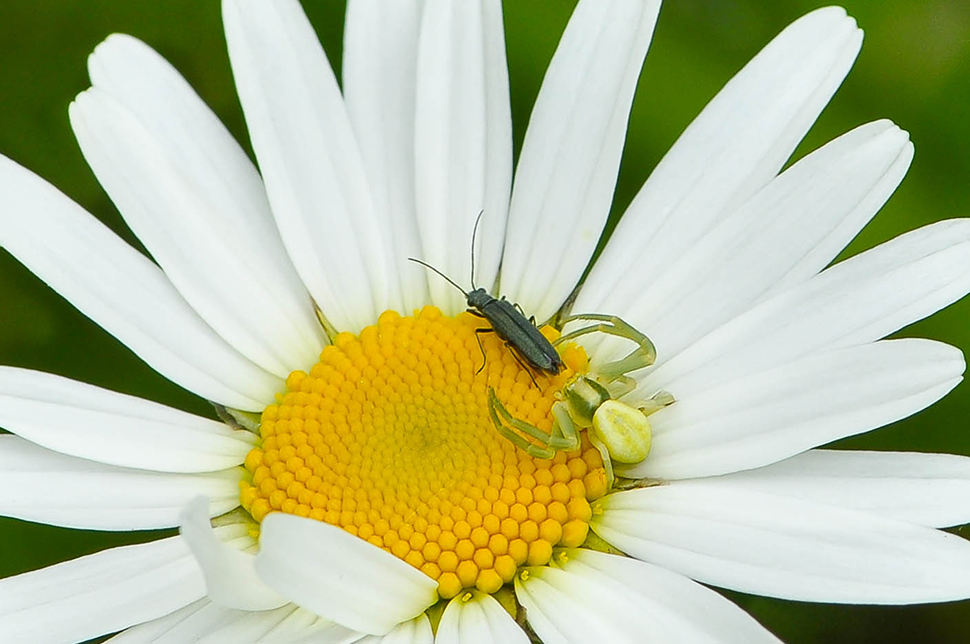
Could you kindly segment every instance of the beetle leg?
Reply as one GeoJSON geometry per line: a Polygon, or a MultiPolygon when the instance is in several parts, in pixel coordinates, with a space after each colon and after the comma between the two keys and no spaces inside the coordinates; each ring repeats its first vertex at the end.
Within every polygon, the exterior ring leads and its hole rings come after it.
{"type": "Polygon", "coordinates": [[[615,479],[612,464],[611,457],[607,447],[596,435],[594,431],[588,431],[587,434],[592,445],[600,452],[607,477],[608,490],[612,488],[615,479]]]}
{"type": "MultiPolygon", "coordinates": [[[[523,316],[521,317],[526,317],[523,309],[518,303],[512,302],[512,306],[523,316]]],[[[528,317],[529,322],[538,327],[536,320],[534,315],[528,317]]],[[[505,300],[506,299],[504,295],[500,299],[505,300]]]]}
{"type": "Polygon", "coordinates": [[[549,434],[530,424],[513,417],[497,397],[493,389],[489,388],[488,410],[492,421],[499,433],[532,456],[537,458],[552,459],[558,449],[550,445],[554,438],[549,434]],[[545,447],[534,444],[518,433],[514,429],[519,431],[541,442],[545,447]]]}
{"type": "Polygon", "coordinates": [[[480,334],[483,333],[494,332],[493,328],[489,327],[487,328],[479,328],[475,330],[475,336],[479,346],[483,360],[482,364],[476,372],[476,376],[483,370],[486,363],[486,355],[481,341],[480,334]]]}
{"type": "Polygon", "coordinates": [[[555,346],[567,340],[573,339],[594,332],[599,332],[630,340],[639,346],[624,358],[606,363],[597,368],[597,373],[609,381],[614,380],[627,373],[652,365],[656,359],[656,348],[652,342],[647,336],[618,317],[604,314],[577,314],[565,317],[561,320],[562,324],[578,320],[598,321],[603,323],[581,328],[561,336],[551,343],[555,346]]]}
{"type": "Polygon", "coordinates": [[[506,341],[505,344],[522,369],[529,375],[532,382],[536,388],[540,388],[529,366],[522,360],[514,346],[509,342],[506,341]]]}

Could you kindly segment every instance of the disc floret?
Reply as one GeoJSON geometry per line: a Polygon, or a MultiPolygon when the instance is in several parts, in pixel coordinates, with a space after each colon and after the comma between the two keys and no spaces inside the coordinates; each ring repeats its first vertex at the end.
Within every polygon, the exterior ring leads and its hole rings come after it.
{"type": "MultiPolygon", "coordinates": [[[[505,409],[547,431],[553,431],[551,412],[558,393],[575,371],[570,367],[559,374],[534,377],[524,370],[502,341],[493,335],[482,337],[486,366],[481,370],[481,351],[475,333],[482,321],[464,313],[452,318],[430,306],[410,317],[388,312],[358,335],[340,333],[308,372],[293,372],[286,381],[287,389],[261,414],[261,444],[250,453],[245,464],[252,477],[242,483],[242,504],[258,522],[270,512],[286,512],[332,524],[389,552],[438,581],[440,596],[451,597],[470,587],[491,593],[512,580],[520,566],[546,565],[555,547],[578,546],[587,538],[591,502],[607,492],[607,478],[600,452],[583,438],[570,450],[561,450],[551,459],[536,459],[497,434],[489,415],[489,391],[496,395],[505,409]]],[[[586,358],[580,349],[562,350],[565,363],[584,367],[586,358]]]]}

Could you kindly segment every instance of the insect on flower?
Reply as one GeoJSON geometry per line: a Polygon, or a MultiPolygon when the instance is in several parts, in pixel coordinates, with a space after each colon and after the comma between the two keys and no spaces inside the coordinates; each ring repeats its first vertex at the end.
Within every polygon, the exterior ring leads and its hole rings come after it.
{"type": "MultiPolygon", "coordinates": [[[[483,288],[474,286],[474,256],[475,240],[483,212],[476,219],[472,237],[471,270],[472,291],[466,291],[441,271],[421,260],[414,258],[407,258],[433,271],[458,289],[467,298],[468,312],[489,322],[490,326],[475,330],[477,335],[493,332],[503,340],[523,367],[523,361],[538,371],[556,375],[562,371],[564,364],[559,354],[551,343],[539,330],[533,317],[527,319],[521,308],[503,297],[495,298],[483,288]]],[[[482,351],[483,365],[478,369],[484,368],[485,355],[479,338],[479,347],[482,351]]]]}
{"type": "Polygon", "coordinates": [[[599,320],[600,324],[588,326],[566,334],[552,342],[554,346],[583,335],[597,331],[634,341],[638,347],[624,358],[604,364],[592,375],[577,373],[565,384],[560,393],[561,399],[553,404],[551,411],[554,418],[552,433],[548,433],[513,416],[503,405],[493,390],[489,390],[489,411],[493,422],[500,433],[534,457],[551,459],[558,450],[572,451],[580,447],[579,429],[587,429],[590,442],[600,451],[610,486],[613,482],[612,459],[622,463],[637,463],[647,457],[651,446],[651,429],[647,416],[675,401],[668,392],[659,392],[638,408],[617,400],[634,389],[637,382],[626,374],[653,364],[656,359],[656,349],[648,337],[618,317],[598,314],[582,314],[564,318],[564,323],[576,320],[599,320]],[[528,440],[527,435],[539,443],[528,440]]]}

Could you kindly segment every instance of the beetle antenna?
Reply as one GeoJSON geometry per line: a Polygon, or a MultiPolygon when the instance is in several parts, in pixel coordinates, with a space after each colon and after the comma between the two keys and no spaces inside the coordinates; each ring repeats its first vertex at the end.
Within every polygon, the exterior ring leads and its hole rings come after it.
{"type": "Polygon", "coordinates": [[[408,260],[419,264],[431,270],[443,278],[464,294],[467,299],[468,293],[464,289],[442,272],[433,266],[419,259],[409,257],[408,260]]]}
{"type": "Polygon", "coordinates": [[[482,217],[484,210],[481,210],[477,216],[473,230],[472,242],[471,243],[471,269],[470,282],[473,290],[475,287],[475,244],[478,227],[482,217]]]}

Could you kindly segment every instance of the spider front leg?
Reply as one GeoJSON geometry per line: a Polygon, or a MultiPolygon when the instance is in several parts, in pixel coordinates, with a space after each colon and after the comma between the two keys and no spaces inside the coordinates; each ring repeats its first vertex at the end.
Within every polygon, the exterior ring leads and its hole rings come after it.
{"type": "MultiPolygon", "coordinates": [[[[570,447],[564,448],[570,451],[578,449],[581,443],[580,436],[570,415],[567,410],[567,406],[562,402],[558,402],[553,405],[551,410],[554,417],[553,435],[558,434],[571,443],[570,447]]],[[[608,487],[612,487],[614,480],[614,475],[610,453],[605,443],[600,440],[594,431],[588,430],[587,435],[592,445],[600,452],[607,478],[608,487]]]]}
{"type": "Polygon", "coordinates": [[[579,437],[569,418],[564,406],[560,410],[556,410],[557,403],[553,405],[554,422],[553,433],[551,434],[513,416],[498,398],[493,388],[489,388],[488,411],[494,425],[501,435],[534,457],[544,459],[552,459],[558,450],[575,450],[579,445],[579,437]],[[560,416],[564,416],[569,424],[565,429],[561,427],[560,416]],[[526,439],[525,435],[535,439],[540,445],[526,439]]]}
{"type": "Polygon", "coordinates": [[[577,314],[565,317],[560,321],[564,324],[572,321],[583,320],[597,321],[602,323],[581,328],[563,335],[553,342],[554,346],[571,339],[595,332],[599,332],[630,340],[639,346],[624,358],[603,364],[596,370],[598,375],[608,381],[617,379],[627,373],[650,366],[655,362],[657,354],[655,346],[647,336],[617,316],[601,314],[577,314]]]}
{"type": "Polygon", "coordinates": [[[560,401],[553,404],[551,410],[554,419],[553,426],[552,440],[557,442],[564,451],[573,451],[579,448],[581,444],[579,433],[565,403],[560,401]]]}
{"type": "Polygon", "coordinates": [[[673,395],[666,391],[660,390],[637,407],[645,416],[649,416],[657,411],[673,404],[676,400],[673,395]]]}
{"type": "Polygon", "coordinates": [[[615,480],[611,457],[608,447],[599,439],[593,431],[588,431],[587,434],[591,443],[600,453],[607,478],[607,488],[612,489],[615,480]]]}
{"type": "Polygon", "coordinates": [[[635,379],[624,375],[618,375],[610,381],[606,383],[606,387],[609,393],[611,398],[615,400],[623,397],[632,392],[636,389],[637,383],[635,379]]]}

